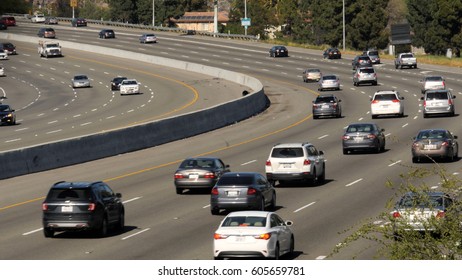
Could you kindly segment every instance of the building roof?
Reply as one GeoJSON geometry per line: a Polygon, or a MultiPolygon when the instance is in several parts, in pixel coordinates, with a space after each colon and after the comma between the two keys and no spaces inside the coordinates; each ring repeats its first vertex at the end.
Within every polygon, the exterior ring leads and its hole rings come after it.
{"type": "MultiPolygon", "coordinates": [[[[175,21],[178,23],[209,23],[214,21],[214,12],[185,12],[185,14],[175,21]]],[[[218,22],[225,23],[229,21],[229,19],[228,12],[221,11],[223,12],[218,12],[218,22]]]]}

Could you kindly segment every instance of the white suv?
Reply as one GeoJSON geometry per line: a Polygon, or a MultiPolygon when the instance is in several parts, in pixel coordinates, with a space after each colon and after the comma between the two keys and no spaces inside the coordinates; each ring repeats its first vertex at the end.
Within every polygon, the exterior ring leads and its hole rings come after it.
{"type": "Polygon", "coordinates": [[[373,120],[380,115],[395,115],[400,117],[404,117],[404,105],[402,101],[405,97],[400,96],[399,92],[394,90],[390,91],[377,91],[371,99],[371,115],[373,120]]]}
{"type": "Polygon", "coordinates": [[[319,151],[310,143],[286,143],[284,144],[278,144],[273,147],[271,151],[265,167],[266,177],[273,185],[277,181],[282,185],[285,181],[302,180],[312,180],[313,183],[323,183],[325,179],[325,160],[323,151],[319,151]]]}

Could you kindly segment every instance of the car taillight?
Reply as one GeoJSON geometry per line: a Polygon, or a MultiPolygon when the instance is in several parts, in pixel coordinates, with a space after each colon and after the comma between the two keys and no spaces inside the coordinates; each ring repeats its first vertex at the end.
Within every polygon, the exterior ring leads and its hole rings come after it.
{"type": "Polygon", "coordinates": [[[375,139],[376,137],[377,136],[373,134],[369,134],[366,136],[370,139],[375,139]]]}
{"type": "Polygon", "coordinates": [[[393,218],[400,218],[401,216],[399,212],[395,211],[393,214],[393,218]]]}
{"type": "Polygon", "coordinates": [[[46,203],[42,203],[42,209],[43,211],[47,211],[48,209],[48,204],[46,203]]]}
{"type": "Polygon", "coordinates": [[[439,211],[436,216],[436,218],[443,218],[445,216],[445,212],[443,211],[439,211]]]}
{"type": "Polygon", "coordinates": [[[216,240],[221,239],[225,239],[229,237],[226,235],[224,235],[216,233],[214,235],[214,239],[216,240]]]}
{"type": "Polygon", "coordinates": [[[257,192],[257,190],[253,188],[248,188],[247,193],[247,195],[255,195],[257,192]]]}
{"type": "Polygon", "coordinates": [[[272,165],[270,160],[267,160],[266,162],[266,166],[271,166],[272,165]]]}
{"type": "Polygon", "coordinates": [[[426,107],[426,101],[424,99],[423,106],[426,107]]]}
{"type": "Polygon", "coordinates": [[[180,179],[184,178],[183,174],[176,173],[174,176],[175,179],[180,179]]]}
{"type": "Polygon", "coordinates": [[[343,141],[344,140],[347,140],[351,138],[349,137],[351,136],[346,135],[342,136],[343,141]]]}
{"type": "Polygon", "coordinates": [[[449,105],[453,105],[453,103],[452,99],[448,99],[448,103],[449,105]]]}
{"type": "Polygon", "coordinates": [[[303,163],[303,165],[310,165],[311,162],[309,161],[311,160],[305,159],[303,163]]]}
{"type": "Polygon", "coordinates": [[[255,239],[259,239],[268,240],[271,238],[271,233],[263,233],[265,234],[261,234],[257,236],[254,236],[255,239]]]}
{"type": "Polygon", "coordinates": [[[88,205],[88,209],[86,210],[90,211],[94,211],[96,208],[96,204],[95,203],[91,203],[88,205]]]}
{"type": "Polygon", "coordinates": [[[449,146],[449,145],[448,141],[443,141],[441,145],[444,146],[449,146]]]}
{"type": "Polygon", "coordinates": [[[214,187],[213,189],[212,187],[211,194],[214,195],[218,195],[219,194],[218,189],[214,187]]]}
{"type": "Polygon", "coordinates": [[[376,100],[374,100],[370,103],[374,103],[372,104],[377,103],[380,101],[376,100]]]}
{"type": "Polygon", "coordinates": [[[204,177],[204,178],[211,179],[215,178],[215,174],[211,172],[209,172],[205,174],[204,177]]]}
{"type": "Polygon", "coordinates": [[[392,102],[394,103],[398,103],[401,101],[398,99],[393,99],[392,102]]]}

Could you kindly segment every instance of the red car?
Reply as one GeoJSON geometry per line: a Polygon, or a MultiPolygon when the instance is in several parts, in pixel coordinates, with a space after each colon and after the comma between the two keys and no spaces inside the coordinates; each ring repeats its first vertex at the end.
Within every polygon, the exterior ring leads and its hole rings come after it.
{"type": "Polygon", "coordinates": [[[14,17],[12,16],[3,16],[2,18],[1,16],[0,22],[4,22],[7,26],[14,26],[16,25],[16,21],[14,17]]]}

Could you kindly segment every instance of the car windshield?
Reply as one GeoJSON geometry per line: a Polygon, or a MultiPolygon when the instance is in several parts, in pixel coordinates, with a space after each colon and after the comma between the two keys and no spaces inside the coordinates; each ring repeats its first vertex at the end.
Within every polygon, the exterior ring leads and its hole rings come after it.
{"type": "Polygon", "coordinates": [[[278,158],[284,158],[299,157],[303,157],[303,148],[299,147],[301,148],[275,148],[273,149],[271,157],[278,158]]]}
{"type": "Polygon", "coordinates": [[[376,96],[375,94],[374,100],[386,101],[390,101],[398,99],[397,98],[395,94],[377,94],[376,96]]]}
{"type": "Polygon", "coordinates": [[[412,58],[413,56],[413,54],[404,54],[400,57],[405,58],[412,58]]]}
{"type": "Polygon", "coordinates": [[[10,107],[7,105],[0,105],[0,112],[6,112],[10,111],[10,107]]]}
{"type": "Polygon", "coordinates": [[[233,186],[252,185],[254,180],[253,181],[253,176],[240,175],[238,176],[225,176],[221,177],[217,183],[217,186],[233,186]]]}
{"type": "Polygon", "coordinates": [[[90,188],[89,190],[88,188],[82,189],[61,189],[55,188],[57,189],[51,189],[47,197],[47,200],[88,200],[91,196],[90,188]]]}
{"type": "Polygon", "coordinates": [[[134,80],[124,80],[123,83],[125,85],[135,85],[138,83],[134,80]]]}
{"type": "Polygon", "coordinates": [[[426,81],[441,81],[444,79],[441,77],[434,76],[432,77],[428,77],[427,76],[426,81]]]}
{"type": "Polygon", "coordinates": [[[80,76],[76,76],[75,75],[74,80],[84,80],[88,79],[87,76],[82,75],[80,76]]]}
{"type": "Polygon", "coordinates": [[[378,56],[378,51],[369,51],[368,54],[370,56],[378,56]]]}
{"type": "Polygon", "coordinates": [[[364,124],[366,125],[360,124],[362,125],[350,125],[347,129],[347,133],[354,132],[372,132],[374,129],[372,125],[370,125],[364,124]]]}
{"type": "Polygon", "coordinates": [[[184,169],[201,168],[210,168],[215,167],[215,164],[213,160],[205,159],[188,159],[190,160],[186,160],[181,163],[180,168],[184,169]]]}
{"type": "Polygon", "coordinates": [[[266,225],[266,217],[245,216],[236,216],[232,217],[227,217],[223,222],[221,226],[224,227],[235,227],[239,226],[240,227],[265,227],[266,225]]]}
{"type": "Polygon", "coordinates": [[[155,35],[153,34],[146,34],[145,37],[155,37],[155,35]]]}
{"type": "Polygon", "coordinates": [[[448,98],[448,94],[445,92],[427,92],[426,97],[427,100],[447,100],[448,98]]]}

